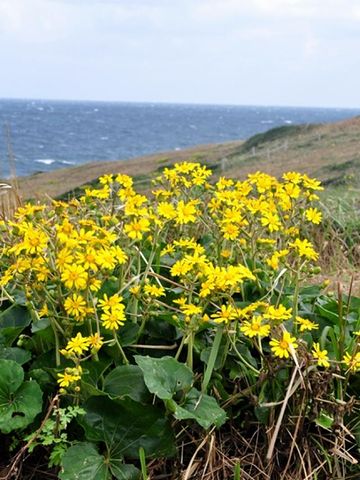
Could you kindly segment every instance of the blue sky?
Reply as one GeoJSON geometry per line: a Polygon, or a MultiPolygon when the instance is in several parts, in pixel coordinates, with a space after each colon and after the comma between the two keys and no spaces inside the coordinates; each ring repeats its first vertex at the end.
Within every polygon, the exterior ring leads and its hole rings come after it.
{"type": "Polygon", "coordinates": [[[285,105],[339,107],[360,107],[360,1],[356,0],[0,0],[0,98],[51,98],[55,99],[135,101],[259,105],[285,105]]]}

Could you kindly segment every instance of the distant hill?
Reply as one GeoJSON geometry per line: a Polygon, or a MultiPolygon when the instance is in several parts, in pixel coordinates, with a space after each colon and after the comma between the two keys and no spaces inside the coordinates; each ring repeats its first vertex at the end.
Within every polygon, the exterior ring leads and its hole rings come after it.
{"type": "Polygon", "coordinates": [[[197,161],[208,164],[217,176],[224,175],[235,178],[245,178],[248,173],[260,170],[279,177],[284,171],[294,170],[303,172],[322,180],[325,185],[341,185],[350,176],[357,175],[360,171],[360,116],[352,119],[332,124],[289,126],[278,127],[252,137],[245,141],[236,141],[223,144],[203,145],[180,151],[174,151],[151,155],[127,161],[103,162],[96,162],[46,173],[41,173],[18,179],[20,192],[23,199],[34,198],[41,198],[46,195],[57,197],[92,182],[101,175],[107,173],[127,173],[133,176],[139,189],[146,190],[149,186],[149,179],[164,167],[180,161],[197,161]]]}

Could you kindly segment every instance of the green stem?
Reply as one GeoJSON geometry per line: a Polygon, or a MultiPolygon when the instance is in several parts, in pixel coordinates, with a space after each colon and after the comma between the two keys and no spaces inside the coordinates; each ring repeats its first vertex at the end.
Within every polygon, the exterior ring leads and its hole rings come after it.
{"type": "Polygon", "coordinates": [[[59,367],[60,365],[60,348],[58,332],[55,324],[54,319],[50,319],[51,326],[54,334],[55,344],[55,353],[56,363],[56,367],[59,367]]]}
{"type": "Polygon", "coordinates": [[[223,326],[218,326],[213,343],[208,361],[203,380],[202,385],[202,390],[201,388],[202,393],[206,393],[208,385],[212,375],[214,368],[219,349],[221,342],[223,334],[223,326]]]}
{"type": "Polygon", "coordinates": [[[188,367],[192,370],[193,368],[193,356],[194,336],[194,332],[192,331],[191,330],[187,338],[187,359],[186,363],[188,367]]]}
{"type": "Polygon", "coordinates": [[[143,480],[148,480],[149,478],[147,473],[146,460],[145,451],[143,447],[140,447],[139,452],[139,458],[141,467],[142,479],[143,480]]]}
{"type": "Polygon", "coordinates": [[[120,352],[124,362],[127,366],[129,363],[129,362],[121,345],[117,337],[115,330],[113,330],[113,336],[116,344],[120,352]]]}

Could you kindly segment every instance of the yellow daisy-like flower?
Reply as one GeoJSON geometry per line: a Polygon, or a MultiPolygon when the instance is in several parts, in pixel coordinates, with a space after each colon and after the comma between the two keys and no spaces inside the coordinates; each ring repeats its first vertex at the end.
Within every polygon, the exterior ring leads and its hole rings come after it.
{"type": "Polygon", "coordinates": [[[252,338],[256,336],[264,337],[268,336],[270,332],[270,328],[271,328],[269,324],[263,324],[263,316],[255,316],[250,320],[244,322],[240,328],[240,331],[246,336],[252,338]]]}
{"type": "Polygon", "coordinates": [[[357,354],[351,355],[347,352],[346,352],[344,356],[342,361],[346,366],[348,370],[354,373],[358,371],[360,371],[360,352],[355,353],[357,354]]]}
{"type": "Polygon", "coordinates": [[[141,218],[139,219],[134,221],[124,226],[124,232],[132,239],[136,240],[140,240],[143,238],[143,234],[149,231],[150,229],[150,221],[145,218],[141,218]]]}
{"type": "Polygon", "coordinates": [[[158,298],[165,295],[165,291],[164,287],[156,285],[150,284],[148,284],[144,286],[144,292],[148,295],[154,298],[158,298]]]}
{"type": "Polygon", "coordinates": [[[296,322],[299,326],[300,333],[301,332],[314,330],[319,328],[319,325],[312,321],[308,319],[305,319],[299,316],[296,316],[296,322]]]}
{"type": "Polygon", "coordinates": [[[221,227],[221,232],[222,232],[225,239],[231,240],[235,240],[238,236],[240,231],[238,226],[232,223],[228,222],[221,227]]]}
{"type": "Polygon", "coordinates": [[[92,353],[95,353],[99,351],[103,344],[103,337],[102,337],[97,333],[94,334],[88,337],[89,341],[89,346],[91,349],[92,353]]]}
{"type": "Polygon", "coordinates": [[[71,338],[66,347],[66,351],[71,354],[82,355],[88,348],[90,344],[89,338],[87,337],[83,337],[81,333],[79,331],[76,336],[72,338],[71,338]]]}
{"type": "Polygon", "coordinates": [[[190,316],[197,315],[202,313],[202,308],[198,306],[191,303],[189,304],[184,304],[180,305],[180,308],[183,313],[188,316],[190,316]]]}
{"type": "Polygon", "coordinates": [[[280,303],[278,307],[271,305],[269,306],[263,316],[266,318],[276,321],[280,321],[290,319],[292,314],[292,310],[291,308],[285,309],[287,308],[283,305],[281,304],[280,303]]]}
{"type": "Polygon", "coordinates": [[[72,296],[67,298],[64,303],[64,307],[66,311],[68,314],[73,316],[77,319],[83,319],[86,315],[88,310],[87,307],[85,299],[80,295],[74,293],[72,296]]]}
{"type": "Polygon", "coordinates": [[[317,364],[320,366],[328,368],[330,365],[329,359],[327,354],[327,350],[321,350],[320,347],[319,343],[314,343],[313,346],[312,355],[316,360],[317,358],[317,364]]]}
{"type": "Polygon", "coordinates": [[[300,238],[296,238],[294,242],[290,242],[289,245],[290,247],[294,247],[299,255],[311,260],[317,260],[318,256],[318,254],[314,249],[312,243],[306,239],[302,240],[300,238]]]}
{"type": "Polygon", "coordinates": [[[157,209],[158,213],[160,216],[170,220],[174,219],[177,215],[175,207],[170,203],[168,202],[160,202],[157,209]]]}
{"type": "Polygon", "coordinates": [[[283,358],[289,358],[290,353],[291,349],[295,349],[299,346],[296,342],[296,338],[291,336],[290,332],[284,331],[281,340],[272,339],[269,343],[271,347],[271,350],[276,357],[283,358]]]}
{"type": "Polygon", "coordinates": [[[263,216],[261,219],[261,224],[269,229],[270,232],[278,231],[281,227],[281,223],[280,219],[278,215],[271,212],[264,212],[263,216]]]}
{"type": "Polygon", "coordinates": [[[305,211],[306,219],[310,222],[314,224],[320,224],[320,223],[322,219],[322,213],[318,210],[315,208],[310,208],[305,211]]]}
{"type": "Polygon", "coordinates": [[[115,308],[119,306],[120,304],[123,308],[123,304],[121,303],[123,299],[123,297],[118,294],[115,294],[109,297],[106,293],[105,293],[102,299],[99,299],[98,302],[99,306],[105,311],[115,307],[115,308]]]}
{"type": "Polygon", "coordinates": [[[76,375],[70,374],[65,372],[62,374],[63,373],[58,373],[57,376],[58,378],[57,383],[58,383],[60,387],[64,388],[68,387],[73,383],[74,383],[79,380],[80,377],[76,375]]]}
{"type": "Polygon", "coordinates": [[[102,325],[103,325],[105,329],[112,330],[116,330],[121,326],[123,326],[126,320],[125,314],[124,312],[124,308],[118,308],[120,307],[116,308],[115,308],[105,311],[104,312],[101,316],[102,325]]]}
{"type": "Polygon", "coordinates": [[[223,305],[221,306],[221,310],[211,315],[211,317],[215,323],[227,323],[235,319],[239,316],[236,308],[229,304],[230,305],[223,305]]]}
{"type": "Polygon", "coordinates": [[[62,281],[68,289],[74,288],[78,290],[82,290],[86,288],[87,281],[88,277],[87,273],[83,267],[75,264],[76,265],[65,265],[63,269],[61,276],[62,281]]]}
{"type": "Polygon", "coordinates": [[[186,203],[182,200],[178,203],[176,211],[176,223],[180,225],[186,224],[188,223],[192,223],[196,221],[196,216],[198,213],[195,206],[197,202],[193,201],[186,203]]]}

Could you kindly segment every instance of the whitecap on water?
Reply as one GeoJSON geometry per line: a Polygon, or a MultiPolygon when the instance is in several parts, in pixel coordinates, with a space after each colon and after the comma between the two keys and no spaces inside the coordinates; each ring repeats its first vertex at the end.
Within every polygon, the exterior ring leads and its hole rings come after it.
{"type": "Polygon", "coordinates": [[[54,159],[35,159],[34,161],[38,163],[44,164],[46,165],[50,165],[56,162],[55,161],[54,159]]]}

